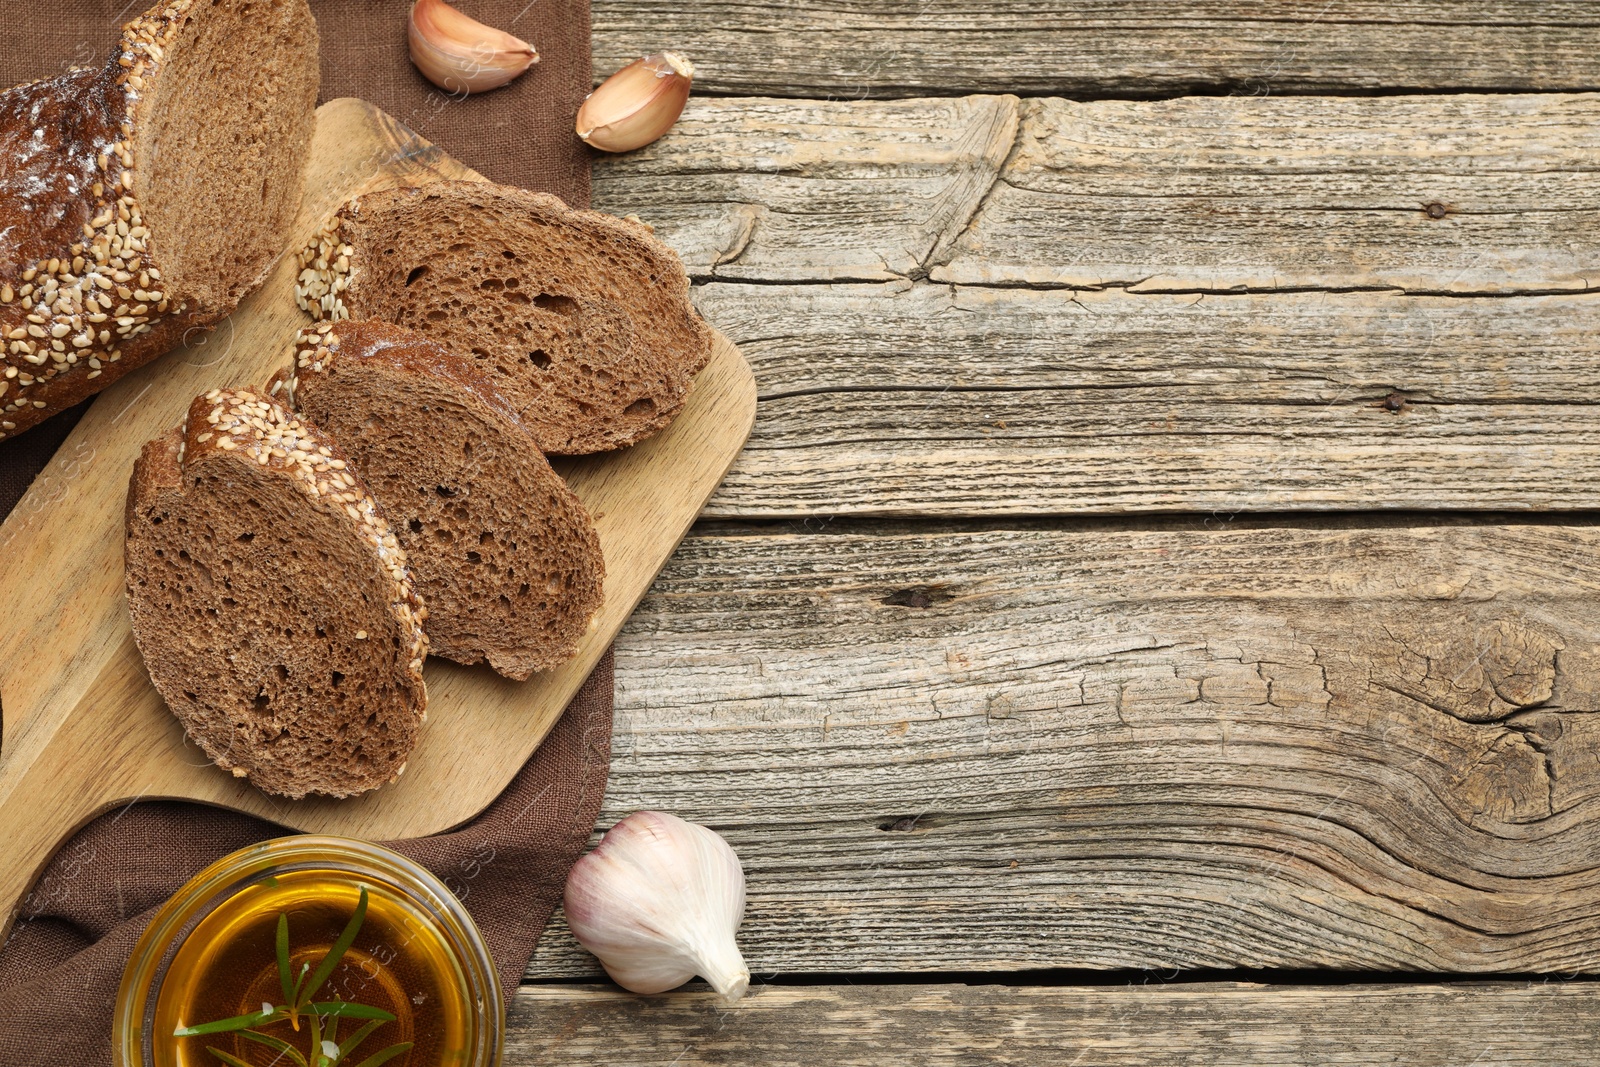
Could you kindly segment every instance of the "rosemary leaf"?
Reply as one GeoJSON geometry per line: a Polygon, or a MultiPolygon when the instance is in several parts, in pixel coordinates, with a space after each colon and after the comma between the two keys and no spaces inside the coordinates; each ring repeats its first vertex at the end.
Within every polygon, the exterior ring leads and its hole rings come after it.
{"type": "Polygon", "coordinates": [[[301,1003],[308,1002],[332,973],[353,943],[364,920],[368,905],[368,891],[363,885],[359,892],[358,904],[353,915],[332,947],[313,973],[300,994],[301,1003]]]}
{"type": "Polygon", "coordinates": [[[373,1019],[360,1027],[339,1044],[339,1053],[338,1060],[342,1062],[359,1046],[361,1042],[375,1030],[387,1022],[382,1019],[373,1019]]]}
{"type": "Polygon", "coordinates": [[[404,1042],[390,1046],[360,1062],[356,1067],[376,1067],[399,1055],[409,1051],[412,1047],[413,1042],[404,1042]]]}
{"type": "Polygon", "coordinates": [[[298,1067],[307,1067],[307,1062],[304,1056],[289,1043],[273,1036],[247,1029],[238,1032],[238,1036],[247,1040],[263,1045],[291,1058],[298,1067]]]}
{"type": "Polygon", "coordinates": [[[292,995],[288,1002],[292,1011],[295,1010],[294,1006],[299,1004],[299,994],[310,970],[310,966],[309,962],[303,962],[301,970],[292,990],[292,995]]]}
{"type": "Polygon", "coordinates": [[[286,913],[280,911],[276,933],[276,954],[281,986],[285,1004],[291,1006],[294,1002],[292,978],[290,968],[288,917],[286,913]]]}
{"type": "Polygon", "coordinates": [[[277,1021],[284,1017],[277,1008],[270,1012],[257,1012],[197,1025],[175,1029],[173,1037],[195,1036],[218,1033],[239,1031],[263,1023],[277,1021]]]}
{"type": "Polygon", "coordinates": [[[321,1016],[335,1016],[347,1018],[376,1019],[384,1021],[394,1021],[396,1016],[382,1009],[351,1002],[335,1001],[313,1003],[305,1006],[305,1010],[321,1016]]]}

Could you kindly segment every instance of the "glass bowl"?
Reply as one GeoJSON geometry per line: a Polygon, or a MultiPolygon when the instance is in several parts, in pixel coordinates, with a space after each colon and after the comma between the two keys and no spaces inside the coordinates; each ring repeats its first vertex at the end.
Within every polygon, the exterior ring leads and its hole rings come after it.
{"type": "MultiPolygon", "coordinates": [[[[368,907],[353,942],[311,1000],[324,1004],[344,1002],[378,1008],[395,1017],[378,1025],[338,1061],[357,1063],[397,1043],[412,1042],[412,1048],[387,1060],[385,1067],[499,1067],[504,1033],[504,1013],[497,976],[486,945],[466,909],[436,876],[412,861],[379,845],[331,836],[302,835],[269,840],[232,853],[203,870],[164,905],[134,948],[119,989],[113,1023],[113,1047],[120,1067],[218,1067],[225,1062],[208,1046],[253,1066],[292,1063],[293,1057],[233,1032],[177,1037],[173,1030],[255,1012],[285,1004],[277,947],[279,916],[285,914],[290,975],[314,974],[343,929],[352,921],[365,887],[368,907]]],[[[253,1025],[253,1032],[288,1042],[312,1064],[312,1020],[302,1014],[253,1025]]],[[[318,1039],[346,1043],[370,1019],[333,1013],[315,1021],[318,1039]]]]}

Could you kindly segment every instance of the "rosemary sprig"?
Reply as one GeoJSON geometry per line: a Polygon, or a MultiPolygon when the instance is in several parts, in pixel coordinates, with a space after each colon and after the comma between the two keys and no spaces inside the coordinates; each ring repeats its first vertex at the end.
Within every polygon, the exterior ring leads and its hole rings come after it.
{"type": "MultiPolygon", "coordinates": [[[[311,999],[329,978],[353,944],[366,916],[369,891],[362,885],[354,914],[314,971],[304,963],[297,977],[291,973],[288,914],[280,912],[275,935],[276,962],[285,1003],[279,1006],[264,1003],[261,1011],[176,1029],[175,1038],[235,1032],[242,1039],[265,1046],[290,1059],[296,1067],[330,1067],[343,1063],[368,1036],[397,1017],[383,1009],[346,1001],[315,1001],[311,999]],[[302,1014],[308,1018],[309,1057],[282,1038],[260,1032],[253,1028],[288,1021],[298,1033],[302,1014]],[[341,1043],[337,1041],[338,1025],[341,1018],[368,1020],[341,1043]],[[328,1025],[325,1035],[322,1028],[325,1020],[328,1025]]],[[[397,1042],[362,1060],[356,1067],[377,1067],[412,1049],[412,1042],[397,1042]]],[[[206,1050],[229,1067],[250,1067],[239,1058],[210,1045],[206,1050]]]]}

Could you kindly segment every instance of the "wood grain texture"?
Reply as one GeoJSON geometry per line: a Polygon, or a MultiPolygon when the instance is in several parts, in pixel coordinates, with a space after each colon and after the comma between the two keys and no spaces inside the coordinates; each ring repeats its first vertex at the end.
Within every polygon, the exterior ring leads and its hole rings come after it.
{"type": "Polygon", "coordinates": [[[728,518],[792,518],[835,515],[969,516],[1196,511],[1208,514],[1307,509],[1587,509],[1600,504],[1600,301],[1592,297],[1460,298],[1317,292],[1197,297],[917,284],[778,286],[716,283],[698,289],[701,311],[735,340],[755,367],[762,394],[755,435],[708,506],[708,514],[728,518]]]}
{"type": "Polygon", "coordinates": [[[1583,292],[1599,288],[1593,238],[1600,215],[1600,94],[1483,96],[1471,95],[1357,99],[1208,97],[1146,102],[973,97],[892,101],[693,100],[673,134],[640,152],[604,161],[594,172],[594,199],[608,210],[634,210],[657,226],[700,280],[832,281],[930,277],[940,282],[1197,292],[1249,289],[1348,288],[1455,293],[1583,292]]]}
{"type": "Polygon", "coordinates": [[[1600,287],[1600,276],[1593,278],[1596,222],[1600,220],[1600,94],[1555,96],[1443,96],[1342,100],[1323,97],[1262,99],[1220,98],[1143,102],[1027,101],[1017,147],[1000,180],[934,277],[936,281],[1127,287],[1145,291],[1322,288],[1396,289],[1411,292],[1581,292],[1600,287]]]}
{"type": "MultiPolygon", "coordinates": [[[[208,764],[152,688],[130,631],[123,590],[123,517],[131,464],[146,441],[180,422],[193,396],[218,385],[260,385],[290,357],[294,332],[308,321],[293,301],[294,259],[289,256],[209,341],[176,351],[131,374],[101,395],[69,436],[47,475],[37,480],[0,530],[0,694],[5,702],[0,768],[0,834],[8,843],[0,871],[0,937],[33,875],[62,837],[104,809],[135,798],[190,798],[254,813],[297,829],[386,840],[438,832],[476,815],[515,776],[589,674],[742,445],[754,415],[755,383],[738,352],[720,336],[679,417],[667,430],[625,451],[568,462],[562,473],[594,519],[606,565],[605,602],[572,661],[519,684],[489,672],[431,660],[426,670],[430,712],[403,779],[348,801],[276,799],[208,764]]],[[[346,99],[319,109],[305,203],[290,247],[299,247],[347,197],[371,188],[477,176],[362,101],[346,99]]]]}
{"type": "MultiPolygon", "coordinates": [[[[1592,609],[1600,577],[1600,532],[1561,526],[1206,529],[1192,529],[734,533],[689,538],[617,642],[617,733],[603,825],[641,807],[669,810],[723,832],[746,864],[750,900],[741,938],[753,973],[1011,970],[1042,967],[1321,967],[1479,972],[1593,970],[1600,959],[1600,623],[1592,609]]],[[[534,978],[594,973],[594,962],[554,925],[531,964],[534,978]]]]}
{"type": "Polygon", "coordinates": [[[552,1063],[617,1067],[693,1067],[757,1063],[773,1067],[877,1067],[889,1061],[927,1065],[1071,1064],[1077,1067],[1388,1067],[1397,1063],[1415,1067],[1588,1067],[1600,1032],[1590,983],[1543,982],[1278,987],[1233,983],[1075,987],[908,985],[757,986],[746,1000],[728,1009],[712,994],[687,990],[645,999],[609,987],[523,986],[508,1013],[507,1067],[552,1063]]]}
{"type": "Polygon", "coordinates": [[[665,8],[639,0],[596,0],[592,7],[594,69],[598,78],[640,55],[668,46],[683,49],[698,63],[700,92],[812,97],[884,97],[970,91],[1077,95],[1278,94],[1396,89],[1585,89],[1600,86],[1600,21],[1584,0],[1541,0],[1537,5],[1506,0],[1335,0],[1264,4],[1243,0],[1182,0],[1166,3],[1096,0],[1068,5],[1011,0],[935,4],[927,0],[772,0],[760,3],[708,2],[665,8]]]}
{"type": "Polygon", "coordinates": [[[636,212],[681,254],[692,277],[758,281],[889,280],[915,273],[935,256],[946,256],[996,182],[1018,135],[1019,107],[1014,97],[977,97],[864,104],[815,101],[693,99],[670,136],[638,152],[597,161],[592,180],[593,202],[602,210],[636,212]]]}
{"type": "Polygon", "coordinates": [[[697,100],[669,139],[595,169],[596,203],[651,219],[700,281],[697,303],[754,360],[763,395],[754,439],[709,507],[711,516],[948,515],[1317,509],[1587,509],[1600,502],[1600,423],[1590,369],[1600,355],[1600,307],[1594,271],[1600,95],[1069,103],[996,97],[895,101],[697,100]]]}

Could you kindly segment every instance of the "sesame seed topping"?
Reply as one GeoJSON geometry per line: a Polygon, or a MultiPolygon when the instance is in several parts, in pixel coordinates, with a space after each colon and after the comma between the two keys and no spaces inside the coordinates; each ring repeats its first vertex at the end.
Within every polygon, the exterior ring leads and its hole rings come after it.
{"type": "Polygon", "coordinates": [[[327,222],[321,232],[297,254],[296,265],[300,268],[299,283],[295,289],[296,303],[315,318],[330,321],[340,321],[348,318],[348,312],[338,295],[349,285],[353,268],[351,257],[354,250],[340,239],[341,221],[335,216],[327,222]]]}
{"type": "MultiPolygon", "coordinates": [[[[23,266],[17,277],[0,280],[0,308],[20,300],[27,322],[4,321],[5,354],[37,366],[53,360],[54,365],[43,372],[44,379],[68,373],[82,360],[86,379],[98,378],[105,364],[118,362],[122,351],[108,348],[121,337],[138,337],[152,331],[154,318],[168,312],[167,295],[156,288],[161,272],[142,261],[151,237],[134,194],[136,173],[132,141],[136,109],[130,107],[117,140],[98,146],[91,159],[104,179],[95,181],[81,239],[64,251],[23,266]],[[92,329],[107,323],[115,290],[124,302],[116,328],[92,329]]],[[[124,25],[117,64],[126,74],[120,82],[130,106],[160,71],[167,44],[182,32],[193,0],[173,0],[124,25]]],[[[5,367],[7,379],[16,375],[17,367],[5,367]]]]}

